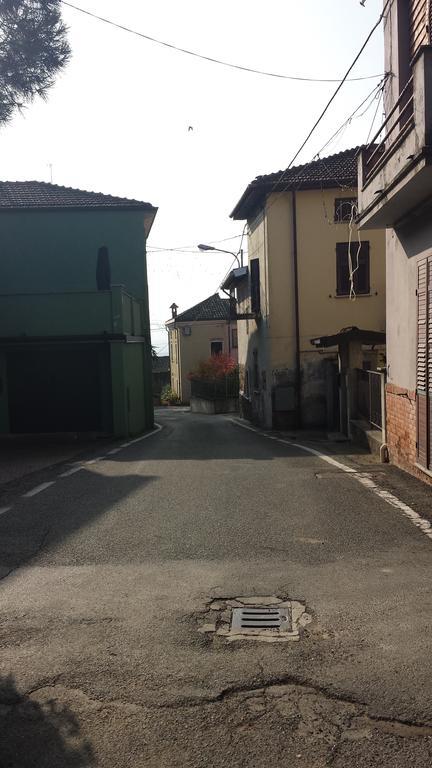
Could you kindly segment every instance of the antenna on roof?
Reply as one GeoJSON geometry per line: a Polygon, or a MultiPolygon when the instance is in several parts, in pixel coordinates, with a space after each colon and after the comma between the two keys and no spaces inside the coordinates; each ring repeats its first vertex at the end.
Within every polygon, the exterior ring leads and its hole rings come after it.
{"type": "Polygon", "coordinates": [[[48,166],[50,170],[50,183],[53,183],[53,164],[51,163],[49,163],[48,166]]]}

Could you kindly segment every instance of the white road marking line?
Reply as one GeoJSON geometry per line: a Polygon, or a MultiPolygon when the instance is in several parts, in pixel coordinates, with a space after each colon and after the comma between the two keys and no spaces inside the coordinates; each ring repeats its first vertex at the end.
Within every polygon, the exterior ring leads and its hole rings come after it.
{"type": "Polygon", "coordinates": [[[100,456],[95,458],[94,458],[85,462],[86,465],[90,465],[100,461],[104,459],[106,457],[104,456],[100,456]]]}
{"type": "Polygon", "coordinates": [[[240,423],[234,419],[229,419],[232,423],[244,429],[246,429],[273,441],[279,442],[304,451],[316,456],[330,464],[347,473],[351,473],[355,474],[356,470],[349,467],[339,462],[328,455],[307,446],[268,434],[260,431],[253,427],[246,425],[240,423]]]}
{"type": "Polygon", "coordinates": [[[155,429],[150,432],[129,441],[121,445],[119,449],[124,448],[141,441],[149,438],[153,436],[163,429],[163,426],[155,422],[155,429]]]}
{"type": "Polygon", "coordinates": [[[68,477],[78,472],[83,469],[84,469],[83,465],[78,465],[80,466],[76,466],[71,469],[64,472],[57,476],[61,478],[68,477]]]}
{"type": "Polygon", "coordinates": [[[56,481],[49,481],[51,482],[47,482],[40,484],[42,485],[37,486],[23,495],[23,497],[28,498],[32,497],[42,492],[48,488],[49,487],[55,484],[56,481]]]}
{"type": "Polygon", "coordinates": [[[121,450],[120,446],[119,448],[111,449],[113,450],[108,451],[107,455],[113,455],[117,453],[121,450]]]}
{"type": "Polygon", "coordinates": [[[6,506],[8,507],[4,507],[0,508],[0,516],[6,513],[13,508],[11,507],[13,506],[6,506]]]}
{"type": "Polygon", "coordinates": [[[299,449],[312,454],[347,473],[353,475],[354,479],[387,503],[401,511],[422,533],[432,540],[432,523],[413,510],[411,507],[403,502],[390,492],[379,487],[368,473],[359,472],[335,460],[331,457],[312,448],[264,433],[248,425],[244,425],[234,419],[229,419],[232,423],[247,430],[252,431],[261,436],[299,449]]]}

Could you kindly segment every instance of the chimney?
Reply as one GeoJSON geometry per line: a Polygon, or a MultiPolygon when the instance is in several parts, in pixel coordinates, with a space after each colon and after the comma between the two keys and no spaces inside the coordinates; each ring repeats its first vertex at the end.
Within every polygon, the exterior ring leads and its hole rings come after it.
{"type": "Polygon", "coordinates": [[[173,303],[170,307],[172,314],[172,319],[176,319],[178,306],[176,303],[173,303]]]}

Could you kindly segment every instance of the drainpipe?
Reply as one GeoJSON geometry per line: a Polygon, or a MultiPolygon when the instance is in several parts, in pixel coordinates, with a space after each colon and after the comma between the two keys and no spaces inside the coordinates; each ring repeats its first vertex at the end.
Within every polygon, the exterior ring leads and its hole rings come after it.
{"type": "Polygon", "coordinates": [[[295,314],[295,328],[296,350],[296,375],[295,379],[297,427],[301,427],[302,422],[300,385],[301,381],[300,358],[300,333],[299,310],[299,296],[298,273],[298,255],[297,232],[296,197],[294,189],[292,192],[292,217],[293,239],[293,255],[294,277],[294,292],[295,314]]]}

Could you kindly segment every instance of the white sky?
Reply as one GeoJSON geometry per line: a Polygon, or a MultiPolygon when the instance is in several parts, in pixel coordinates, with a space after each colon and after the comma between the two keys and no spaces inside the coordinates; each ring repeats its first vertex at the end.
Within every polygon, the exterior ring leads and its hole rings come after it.
{"type": "MultiPolygon", "coordinates": [[[[48,102],[37,101],[0,131],[1,178],[5,180],[50,180],[50,162],[55,183],[148,201],[160,208],[147,245],[152,338],[160,354],[167,354],[164,321],[170,316],[169,305],[175,300],[181,311],[215,292],[233,260],[229,255],[152,251],[153,247],[172,248],[219,240],[241,233],[243,223],[230,221],[229,214],[249,181],[259,174],[285,168],[334,89],[336,84],[297,83],[232,70],[163,48],[65,8],[63,9],[74,57],[49,94],[48,102]]],[[[75,0],[77,5],[155,37],[218,58],[256,68],[296,75],[337,78],[342,76],[382,11],[382,0],[367,0],[364,8],[358,0],[219,0],[216,4],[203,0],[121,0],[75,0]]],[[[298,161],[309,161],[379,80],[347,83],[298,161]]],[[[325,154],[330,154],[366,141],[376,105],[353,123],[325,154]]],[[[383,38],[379,27],[352,75],[383,73],[383,38]]],[[[220,245],[235,251],[238,239],[220,245]]]]}

